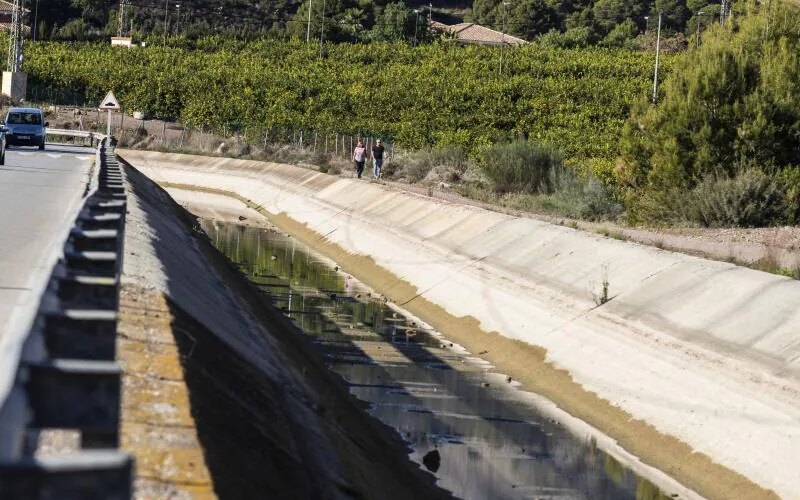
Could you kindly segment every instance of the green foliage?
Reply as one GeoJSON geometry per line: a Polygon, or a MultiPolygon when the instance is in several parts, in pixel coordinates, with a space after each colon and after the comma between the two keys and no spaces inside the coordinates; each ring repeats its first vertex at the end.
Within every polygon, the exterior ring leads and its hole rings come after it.
{"type": "Polygon", "coordinates": [[[509,143],[499,143],[488,149],[483,154],[481,167],[485,175],[492,181],[495,191],[502,193],[507,192],[522,192],[536,194],[542,193],[546,194],[554,192],[558,176],[563,170],[563,160],[561,154],[553,147],[526,140],[517,140],[509,143]]]}
{"type": "Polygon", "coordinates": [[[800,165],[786,168],[780,172],[780,181],[785,189],[785,193],[787,210],[786,216],[789,221],[796,223],[800,220],[800,165]]]}
{"type": "Polygon", "coordinates": [[[151,46],[126,51],[100,44],[28,43],[24,67],[32,84],[82,89],[96,101],[112,88],[127,110],[138,110],[156,118],[179,119],[189,125],[222,132],[238,129],[253,137],[277,129],[307,129],[393,138],[398,145],[407,149],[452,145],[464,147],[470,155],[503,137],[524,136],[560,148],[566,157],[613,159],[618,153],[618,136],[629,112],[629,102],[647,93],[653,64],[651,54],[605,49],[575,50],[554,49],[535,44],[507,51],[502,76],[498,75],[499,51],[494,47],[460,46],[444,43],[412,47],[405,43],[327,44],[321,58],[318,44],[264,40],[246,43],[218,37],[198,40],[185,48],[151,46]]]}
{"type": "Polygon", "coordinates": [[[403,179],[411,183],[416,183],[423,180],[436,167],[446,167],[451,177],[445,180],[452,182],[457,181],[467,168],[467,159],[463,149],[456,146],[436,148],[428,148],[393,159],[391,164],[386,166],[383,171],[384,176],[395,179],[403,179]]]}
{"type": "Polygon", "coordinates": [[[413,11],[407,7],[404,2],[392,2],[387,5],[379,13],[375,27],[373,29],[373,39],[384,41],[399,41],[412,39],[416,30],[419,37],[418,27],[415,24],[416,20],[413,11]]]}
{"type": "Polygon", "coordinates": [[[638,28],[632,20],[627,19],[616,25],[601,42],[602,45],[612,47],[620,47],[633,48],[633,40],[638,34],[638,28]]]}
{"type": "Polygon", "coordinates": [[[731,226],[752,227],[766,226],[784,222],[787,208],[785,195],[780,182],[774,176],[769,175],[758,169],[747,169],[735,177],[718,179],[710,178],[704,180],[693,190],[686,205],[687,218],[710,227],[727,227],[731,226]]]}
{"type": "MultiPolygon", "coordinates": [[[[662,32],[668,35],[672,33],[683,31],[686,26],[686,22],[690,16],[689,10],[686,4],[686,0],[655,0],[654,7],[654,13],[662,12],[662,32]]],[[[651,16],[651,20],[655,20],[658,16],[656,14],[651,16]]]]}
{"type": "Polygon", "coordinates": [[[595,42],[596,38],[591,28],[587,27],[576,27],[570,29],[563,33],[555,30],[549,32],[539,38],[539,43],[544,46],[549,47],[567,49],[583,48],[587,47],[595,42]]]}
{"type": "Polygon", "coordinates": [[[624,32],[632,31],[631,39],[639,33],[640,28],[634,20],[641,22],[643,27],[644,16],[646,16],[651,6],[651,2],[639,0],[598,0],[594,4],[592,11],[595,25],[598,32],[605,35],[613,31],[624,23],[625,25],[624,32]]]}
{"type": "Polygon", "coordinates": [[[783,220],[771,194],[777,182],[769,172],[800,166],[800,48],[800,16],[796,7],[789,4],[774,2],[768,19],[765,6],[760,7],[750,4],[751,14],[738,17],[724,29],[716,26],[708,30],[699,49],[691,51],[677,60],[674,69],[665,80],[659,105],[651,106],[643,102],[635,106],[631,119],[624,129],[621,145],[622,157],[619,178],[631,188],[628,197],[630,212],[649,220],[668,216],[662,206],[701,183],[705,194],[714,197],[709,206],[700,207],[689,217],[696,222],[714,225],[732,223],[748,225],[783,220]],[[712,194],[721,189],[732,189],[731,200],[712,194]],[[740,171],[748,173],[741,185],[734,179],[740,171]],[[762,216],[752,215],[754,205],[767,212],[762,216]],[[730,210],[740,210],[741,214],[733,215],[730,210]]]}

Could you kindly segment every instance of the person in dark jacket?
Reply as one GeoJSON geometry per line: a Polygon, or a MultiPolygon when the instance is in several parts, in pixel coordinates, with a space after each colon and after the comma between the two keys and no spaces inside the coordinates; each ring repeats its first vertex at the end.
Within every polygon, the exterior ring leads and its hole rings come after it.
{"type": "Polygon", "coordinates": [[[385,149],[380,139],[378,139],[375,144],[372,148],[373,170],[373,174],[376,179],[379,179],[381,176],[381,169],[383,164],[384,158],[385,149]]]}

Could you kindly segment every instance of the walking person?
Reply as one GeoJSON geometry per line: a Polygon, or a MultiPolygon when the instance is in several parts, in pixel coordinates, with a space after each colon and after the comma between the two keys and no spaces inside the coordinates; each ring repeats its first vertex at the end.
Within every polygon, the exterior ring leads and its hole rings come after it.
{"type": "Polygon", "coordinates": [[[356,173],[358,178],[360,179],[362,175],[364,168],[366,157],[366,149],[362,141],[358,140],[356,147],[354,149],[352,158],[355,164],[356,173]]]}
{"type": "Polygon", "coordinates": [[[381,169],[383,164],[384,158],[384,154],[385,150],[383,145],[381,139],[378,139],[375,144],[372,148],[373,170],[373,174],[375,179],[379,179],[381,176],[381,169]]]}

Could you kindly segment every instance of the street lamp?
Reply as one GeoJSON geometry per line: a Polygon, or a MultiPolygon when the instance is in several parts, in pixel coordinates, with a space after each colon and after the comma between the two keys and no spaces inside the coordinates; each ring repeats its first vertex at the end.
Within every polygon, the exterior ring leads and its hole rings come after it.
{"type": "Polygon", "coordinates": [[[416,16],[415,19],[415,29],[414,42],[414,46],[416,47],[418,43],[418,28],[419,16],[420,12],[419,9],[414,9],[413,13],[414,12],[416,16]]]}
{"type": "Polygon", "coordinates": [[[168,4],[169,0],[165,0],[165,7],[164,28],[164,45],[166,48],[167,42],[168,20],[168,4]]]}
{"type": "Polygon", "coordinates": [[[308,13],[307,30],[306,43],[308,44],[310,41],[311,21],[312,13],[312,0],[309,0],[308,9],[309,9],[308,13]]]}
{"type": "Polygon", "coordinates": [[[326,0],[323,0],[321,16],[320,39],[320,58],[322,58],[323,51],[324,33],[325,16],[326,4],[326,0]]]}
{"type": "Polygon", "coordinates": [[[507,14],[507,8],[510,2],[504,1],[503,4],[503,22],[501,40],[501,50],[500,59],[499,74],[502,75],[503,61],[504,50],[505,44],[506,18],[507,14]]]}
{"type": "Polygon", "coordinates": [[[38,25],[37,27],[38,19],[38,10],[39,0],[36,0],[34,18],[32,29],[33,41],[36,41],[37,35],[38,25]]]}
{"type": "Polygon", "coordinates": [[[653,88],[652,102],[656,105],[657,99],[658,72],[659,66],[660,42],[660,34],[662,18],[662,12],[659,12],[658,21],[657,39],[656,48],[656,53],[655,66],[653,88]]]}
{"type": "Polygon", "coordinates": [[[700,11],[697,13],[696,30],[696,48],[699,48],[700,42],[700,29],[701,19],[704,14],[705,16],[705,11],[700,11]]]}

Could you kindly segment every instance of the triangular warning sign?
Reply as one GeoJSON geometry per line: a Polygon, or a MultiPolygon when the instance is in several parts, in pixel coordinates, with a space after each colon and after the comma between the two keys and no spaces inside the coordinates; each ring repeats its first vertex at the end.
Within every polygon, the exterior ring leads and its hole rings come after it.
{"type": "Polygon", "coordinates": [[[113,92],[114,91],[109,91],[105,98],[101,101],[100,109],[105,109],[118,110],[121,108],[113,92]]]}

